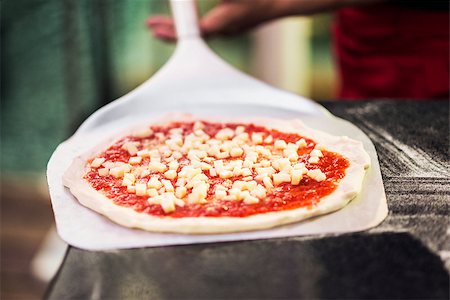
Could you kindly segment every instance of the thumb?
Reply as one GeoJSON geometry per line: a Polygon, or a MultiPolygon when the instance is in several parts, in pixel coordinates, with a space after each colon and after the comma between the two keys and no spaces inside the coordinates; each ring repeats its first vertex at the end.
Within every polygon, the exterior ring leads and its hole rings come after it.
{"type": "Polygon", "coordinates": [[[243,6],[242,4],[225,2],[225,3],[220,4],[205,15],[200,21],[200,27],[202,32],[205,36],[209,36],[225,34],[230,34],[238,32],[240,30],[245,29],[245,19],[248,13],[247,11],[247,7],[243,6]]]}

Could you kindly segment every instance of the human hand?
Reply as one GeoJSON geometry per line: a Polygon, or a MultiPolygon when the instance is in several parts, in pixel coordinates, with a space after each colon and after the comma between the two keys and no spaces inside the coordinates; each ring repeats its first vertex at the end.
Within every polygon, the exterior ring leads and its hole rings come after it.
{"type": "MultiPolygon", "coordinates": [[[[219,4],[204,16],[200,20],[199,24],[202,35],[206,37],[217,35],[229,35],[248,30],[261,24],[267,21],[286,16],[299,15],[307,15],[334,10],[345,6],[368,5],[387,0],[220,0],[219,4]]],[[[152,31],[155,37],[163,40],[170,41],[176,40],[176,33],[173,21],[170,17],[158,15],[147,18],[147,25],[152,31]]]]}
{"type": "MultiPolygon", "coordinates": [[[[221,0],[218,5],[209,12],[200,20],[199,24],[202,35],[207,37],[217,35],[229,35],[248,30],[264,22],[281,16],[281,9],[280,1],[274,0],[221,0]]],[[[147,20],[147,24],[156,38],[168,41],[172,41],[176,40],[176,33],[173,20],[167,16],[158,15],[152,16],[147,20]]]]}

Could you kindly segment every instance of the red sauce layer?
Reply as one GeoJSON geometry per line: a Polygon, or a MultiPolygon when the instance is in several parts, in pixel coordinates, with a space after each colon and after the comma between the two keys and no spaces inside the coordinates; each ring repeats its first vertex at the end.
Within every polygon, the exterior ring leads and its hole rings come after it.
{"type": "MultiPolygon", "coordinates": [[[[241,124],[220,124],[203,122],[206,127],[202,130],[212,137],[221,129],[225,127],[234,129],[238,126],[244,126],[249,134],[253,132],[263,133],[264,137],[272,135],[275,140],[280,139],[294,143],[303,137],[307,141],[307,147],[298,149],[299,162],[303,162],[308,169],[319,169],[326,174],[326,180],[319,182],[304,176],[299,185],[292,185],[288,183],[284,183],[277,186],[269,193],[265,199],[256,204],[246,204],[241,201],[228,201],[214,199],[215,185],[223,183],[224,179],[216,177],[210,177],[211,188],[208,190],[207,204],[187,204],[183,207],[177,206],[175,211],[171,213],[165,213],[159,205],[147,203],[148,196],[138,196],[128,193],[126,187],[122,186],[122,179],[111,176],[99,176],[96,169],[91,170],[84,176],[92,187],[103,193],[117,205],[134,209],[135,211],[157,216],[165,216],[174,218],[193,217],[244,217],[257,214],[294,209],[304,207],[311,208],[318,204],[322,198],[330,194],[336,189],[339,182],[345,175],[345,171],[349,164],[348,160],[336,153],[326,151],[322,151],[323,156],[317,164],[308,164],[309,152],[315,147],[316,143],[310,139],[306,138],[294,133],[286,133],[275,130],[269,130],[260,126],[241,124]]],[[[116,161],[127,162],[130,157],[129,153],[121,148],[124,143],[131,141],[148,142],[158,144],[157,133],[167,134],[171,128],[183,128],[185,136],[193,131],[193,123],[173,123],[168,126],[151,126],[154,134],[147,138],[138,138],[130,136],[120,140],[98,156],[103,157],[108,161],[116,161]]],[[[155,173],[137,181],[147,182],[150,177],[154,177],[155,173]]],[[[180,168],[189,163],[187,159],[180,161],[180,168]]],[[[239,180],[243,177],[233,177],[232,180],[239,180]]],[[[148,164],[148,157],[141,163],[148,164]]],[[[176,179],[171,182],[175,187],[176,179]]],[[[204,173],[209,177],[209,172],[204,173]]],[[[162,179],[162,175],[157,175],[162,179]]]]}

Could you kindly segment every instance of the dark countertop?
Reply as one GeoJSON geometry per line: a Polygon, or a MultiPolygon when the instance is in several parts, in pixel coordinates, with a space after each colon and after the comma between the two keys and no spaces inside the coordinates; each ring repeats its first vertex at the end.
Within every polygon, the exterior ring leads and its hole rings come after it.
{"type": "Polygon", "coordinates": [[[387,218],[380,226],[365,232],[348,234],[285,238],[265,240],[163,247],[101,252],[91,252],[70,247],[62,266],[47,292],[47,299],[112,299],[116,298],[139,299],[190,299],[331,298],[428,298],[449,299],[450,241],[449,216],[450,190],[449,137],[449,104],[445,102],[374,102],[344,102],[322,103],[332,113],[355,124],[371,138],[377,149],[390,212],[387,218]]]}

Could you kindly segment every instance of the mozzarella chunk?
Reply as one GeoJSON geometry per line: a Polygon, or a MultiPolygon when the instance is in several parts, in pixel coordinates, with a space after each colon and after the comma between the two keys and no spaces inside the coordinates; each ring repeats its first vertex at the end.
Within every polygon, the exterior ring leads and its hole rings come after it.
{"type": "Polygon", "coordinates": [[[158,190],[154,188],[151,188],[147,190],[147,192],[148,196],[153,197],[155,197],[159,195],[158,190]]]}
{"type": "Polygon", "coordinates": [[[135,137],[141,138],[145,138],[149,137],[153,134],[153,130],[149,128],[145,128],[134,132],[133,135],[135,137]]]}
{"type": "Polygon", "coordinates": [[[238,157],[242,156],[243,152],[245,152],[241,149],[243,148],[237,147],[235,147],[231,149],[230,152],[231,157],[238,157]]]}
{"type": "Polygon", "coordinates": [[[146,157],[150,156],[150,153],[148,149],[144,149],[139,151],[135,154],[138,156],[142,157],[146,157]]]}
{"type": "Polygon", "coordinates": [[[227,179],[232,177],[233,176],[233,172],[226,170],[222,170],[224,171],[219,172],[219,177],[223,179],[227,179]]]}
{"type": "Polygon", "coordinates": [[[167,166],[164,164],[159,162],[155,162],[151,161],[148,166],[150,171],[155,172],[163,173],[164,172],[167,170],[167,166]]]}
{"type": "Polygon", "coordinates": [[[94,168],[98,168],[99,167],[105,162],[105,158],[101,157],[102,158],[96,158],[91,162],[90,166],[94,168]]]}
{"type": "Polygon", "coordinates": [[[127,142],[123,144],[122,148],[126,150],[127,150],[130,155],[136,155],[138,151],[137,144],[136,142],[127,142]]]}
{"type": "Polygon", "coordinates": [[[161,188],[162,184],[160,180],[158,178],[154,177],[153,177],[148,181],[147,185],[149,188],[153,188],[157,189],[161,188]]]}
{"type": "Polygon", "coordinates": [[[187,193],[187,191],[186,187],[182,186],[178,186],[175,191],[175,194],[177,198],[181,199],[185,197],[187,193]]]}
{"type": "Polygon", "coordinates": [[[281,150],[286,148],[287,146],[286,142],[283,140],[276,140],[274,144],[275,149],[281,149],[281,150]]]}
{"type": "Polygon", "coordinates": [[[109,169],[107,168],[101,168],[97,170],[97,171],[99,175],[100,176],[105,177],[103,176],[108,176],[109,174],[109,169]]]}
{"type": "Polygon", "coordinates": [[[125,172],[123,168],[119,167],[114,167],[109,170],[109,174],[117,178],[123,177],[123,176],[125,172]]]}
{"type": "Polygon", "coordinates": [[[171,161],[168,165],[170,171],[171,170],[177,171],[179,167],[179,164],[177,160],[175,160],[171,161]]]}
{"type": "Polygon", "coordinates": [[[164,175],[165,178],[173,180],[174,179],[177,177],[177,172],[174,170],[169,170],[165,172],[164,175]]]}
{"type": "Polygon", "coordinates": [[[271,144],[273,142],[273,138],[272,135],[267,136],[264,140],[264,143],[267,144],[271,144]]]}
{"type": "Polygon", "coordinates": [[[272,181],[270,177],[266,176],[262,178],[262,180],[264,184],[267,189],[270,189],[274,187],[272,181]]]}
{"type": "Polygon", "coordinates": [[[175,211],[175,197],[173,193],[167,193],[169,192],[162,194],[161,197],[160,204],[165,213],[169,213],[175,211]]]}
{"type": "Polygon", "coordinates": [[[310,153],[310,156],[313,157],[323,157],[323,152],[322,154],[321,150],[317,149],[313,149],[310,153]]]}
{"type": "Polygon", "coordinates": [[[273,174],[273,183],[276,185],[278,185],[285,182],[291,182],[291,178],[290,174],[286,173],[276,173],[278,174],[273,174]]]}
{"type": "Polygon", "coordinates": [[[252,142],[256,144],[261,144],[263,141],[263,137],[261,133],[252,133],[252,142]]]}
{"type": "Polygon", "coordinates": [[[142,183],[137,183],[135,186],[135,191],[137,196],[143,196],[147,195],[147,188],[146,184],[142,183]]]}
{"type": "Polygon", "coordinates": [[[174,192],[174,188],[170,180],[166,180],[165,179],[161,180],[161,181],[164,187],[166,192],[174,192]]]}
{"type": "Polygon", "coordinates": [[[313,164],[317,164],[319,161],[319,157],[315,156],[313,156],[309,158],[308,161],[309,163],[313,164]]]}
{"type": "Polygon", "coordinates": [[[307,144],[305,140],[306,139],[301,138],[300,140],[295,143],[300,147],[298,148],[303,148],[307,146],[307,144]]]}
{"type": "Polygon", "coordinates": [[[262,185],[258,184],[255,188],[251,189],[250,194],[251,192],[251,195],[256,197],[260,199],[262,199],[266,197],[266,190],[262,185]]]}
{"type": "Polygon", "coordinates": [[[319,169],[315,169],[313,170],[309,170],[306,175],[313,179],[320,182],[326,179],[326,175],[319,169]]]}
{"type": "Polygon", "coordinates": [[[226,140],[230,139],[234,136],[235,132],[232,129],[228,128],[222,128],[215,136],[215,138],[219,140],[226,140]]]}
{"type": "Polygon", "coordinates": [[[294,185],[298,185],[300,182],[303,176],[303,174],[302,170],[294,169],[291,172],[291,184],[294,185]]]}
{"type": "Polygon", "coordinates": [[[142,159],[142,157],[141,156],[138,156],[134,157],[130,157],[128,163],[133,165],[141,163],[142,159]]]}

